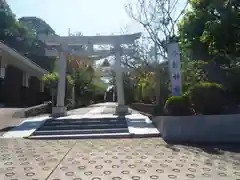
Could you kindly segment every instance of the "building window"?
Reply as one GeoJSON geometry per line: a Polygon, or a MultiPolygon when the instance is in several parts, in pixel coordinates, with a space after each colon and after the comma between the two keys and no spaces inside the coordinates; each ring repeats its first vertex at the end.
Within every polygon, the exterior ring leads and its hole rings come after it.
{"type": "Polygon", "coordinates": [[[44,92],[44,84],[42,80],[40,80],[40,92],[44,92]]]}
{"type": "Polygon", "coordinates": [[[22,86],[25,87],[29,87],[29,76],[27,72],[24,72],[22,78],[23,78],[22,81],[22,86]]]}
{"type": "Polygon", "coordinates": [[[3,63],[2,57],[0,55],[0,78],[3,78],[1,79],[5,78],[5,67],[3,63]]]}

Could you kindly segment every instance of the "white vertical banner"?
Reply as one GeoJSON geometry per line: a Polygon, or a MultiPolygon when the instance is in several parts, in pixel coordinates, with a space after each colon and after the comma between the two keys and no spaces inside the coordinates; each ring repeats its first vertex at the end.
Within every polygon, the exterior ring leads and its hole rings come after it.
{"type": "Polygon", "coordinates": [[[180,47],[178,43],[176,42],[171,42],[173,43],[169,43],[167,49],[168,57],[168,61],[169,71],[171,83],[172,96],[181,96],[182,94],[182,90],[181,73],[181,58],[180,47]]]}

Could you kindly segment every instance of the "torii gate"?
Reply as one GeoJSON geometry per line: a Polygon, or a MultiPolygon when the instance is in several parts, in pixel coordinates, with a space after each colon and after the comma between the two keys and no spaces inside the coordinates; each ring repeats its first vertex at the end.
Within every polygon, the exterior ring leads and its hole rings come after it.
{"type": "Polygon", "coordinates": [[[53,116],[62,116],[66,115],[67,110],[64,103],[65,95],[65,89],[66,83],[65,81],[66,77],[67,55],[69,54],[83,58],[86,57],[86,58],[91,57],[95,59],[99,58],[107,57],[115,54],[115,60],[114,69],[116,73],[116,81],[118,101],[118,105],[116,109],[116,114],[124,114],[128,113],[128,109],[125,105],[124,95],[122,74],[123,72],[121,66],[121,56],[124,54],[128,55],[132,55],[134,49],[127,49],[121,48],[121,45],[128,44],[133,44],[135,40],[139,39],[141,37],[141,33],[137,33],[133,34],[123,35],[101,36],[53,36],[39,35],[38,38],[42,41],[49,46],[51,46],[56,49],[52,51],[46,51],[47,56],[60,56],[58,91],[57,89],[57,106],[53,108],[53,116]],[[115,47],[109,50],[95,50],[93,45],[110,45],[115,47]],[[76,51],[71,47],[76,46],[86,45],[88,50],[78,50],[76,51]]]}

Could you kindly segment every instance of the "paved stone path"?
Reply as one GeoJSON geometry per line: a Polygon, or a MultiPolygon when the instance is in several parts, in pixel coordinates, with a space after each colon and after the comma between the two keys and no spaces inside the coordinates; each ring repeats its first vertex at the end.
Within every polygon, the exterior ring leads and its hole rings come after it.
{"type": "MultiPolygon", "coordinates": [[[[160,179],[169,180],[173,179],[188,180],[192,179],[197,180],[240,180],[240,145],[230,146],[205,146],[197,147],[178,145],[171,146],[166,144],[161,138],[119,139],[93,139],[71,140],[33,140],[18,138],[16,139],[0,139],[0,180],[149,180],[160,179]]],[[[115,105],[110,103],[106,107],[96,108],[97,107],[105,106],[106,102],[102,104],[94,105],[90,107],[74,110],[69,113],[73,116],[86,113],[95,114],[101,113],[106,115],[112,112],[115,105]]],[[[7,118],[3,118],[3,122],[7,122],[7,118]]]]}
{"type": "MultiPolygon", "coordinates": [[[[26,119],[24,118],[17,118],[12,116],[15,112],[21,109],[22,108],[8,108],[0,107],[0,136],[1,136],[9,130],[14,127],[18,125],[26,119]]],[[[89,112],[89,111],[94,108],[91,106],[87,107],[81,108],[74,110],[70,111],[70,114],[83,114],[89,112]]],[[[45,116],[47,115],[41,115],[37,117],[45,116]]],[[[31,116],[30,118],[32,118],[31,116]]]]}
{"type": "Polygon", "coordinates": [[[159,137],[160,134],[158,129],[154,126],[149,118],[131,109],[129,109],[132,113],[128,115],[123,118],[113,114],[117,105],[116,103],[98,103],[90,106],[86,108],[81,108],[70,111],[68,111],[68,116],[56,118],[52,120],[50,116],[34,117],[28,118],[24,120],[21,124],[2,135],[3,138],[18,138],[29,137],[41,139],[58,138],[70,138],[85,137],[91,138],[95,137],[99,138],[108,137],[124,137],[159,137]]]}
{"type": "Polygon", "coordinates": [[[0,136],[6,132],[13,127],[21,123],[24,119],[22,118],[16,118],[12,117],[13,113],[14,113],[21,108],[6,108],[0,107],[0,136]]]}
{"type": "Polygon", "coordinates": [[[222,147],[220,151],[216,151],[212,147],[208,146],[200,148],[184,146],[169,146],[159,138],[148,138],[146,139],[94,139],[82,140],[34,141],[23,139],[0,139],[0,180],[82,180],[125,180],[178,179],[184,180],[191,179],[204,179],[219,180],[223,179],[230,180],[240,180],[240,153],[240,146],[226,150],[222,147]],[[228,151],[233,149],[235,152],[228,151]],[[205,152],[211,150],[211,153],[205,152]]]}

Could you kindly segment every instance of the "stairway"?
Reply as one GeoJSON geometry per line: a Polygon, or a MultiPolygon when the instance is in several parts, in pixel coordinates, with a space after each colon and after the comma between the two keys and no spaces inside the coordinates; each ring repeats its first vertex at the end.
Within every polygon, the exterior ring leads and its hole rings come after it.
{"type": "Polygon", "coordinates": [[[30,136],[33,138],[42,137],[59,137],[63,136],[68,137],[85,136],[89,136],[94,137],[92,136],[107,135],[109,134],[114,135],[129,134],[127,123],[125,119],[126,118],[121,118],[117,117],[119,118],[98,118],[90,119],[92,118],[72,119],[52,119],[48,120],[30,136]]]}

